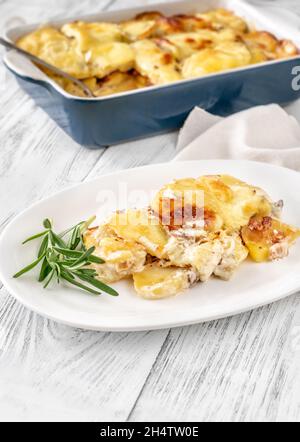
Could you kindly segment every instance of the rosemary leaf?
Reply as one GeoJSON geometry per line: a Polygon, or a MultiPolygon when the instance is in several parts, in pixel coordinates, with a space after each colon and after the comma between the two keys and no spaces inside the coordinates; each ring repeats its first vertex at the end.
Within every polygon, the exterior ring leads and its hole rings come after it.
{"type": "Polygon", "coordinates": [[[96,270],[92,269],[83,268],[78,270],[77,269],[76,273],[81,274],[92,277],[96,277],[97,275],[97,274],[96,270]]]}
{"type": "Polygon", "coordinates": [[[103,259],[94,255],[90,255],[88,259],[89,263],[103,264],[106,262],[103,259]]]}
{"type": "Polygon", "coordinates": [[[47,234],[48,232],[48,230],[41,232],[28,238],[24,241],[22,243],[23,245],[31,241],[39,238],[47,234]]]}
{"type": "Polygon", "coordinates": [[[44,258],[41,268],[38,280],[39,282],[43,282],[47,277],[52,270],[52,269],[49,265],[49,264],[46,258],[44,258]]]}
{"type": "Polygon", "coordinates": [[[47,229],[52,229],[52,223],[50,219],[45,219],[43,222],[43,226],[47,229]]]}
{"type": "Polygon", "coordinates": [[[73,268],[85,262],[87,263],[89,259],[89,258],[95,250],[95,247],[92,247],[85,252],[76,260],[72,266],[72,268],[73,268]]]}
{"type": "Polygon", "coordinates": [[[104,283],[99,280],[83,274],[81,273],[76,272],[76,274],[78,277],[80,279],[86,282],[87,282],[97,288],[111,295],[112,296],[119,296],[118,292],[112,288],[108,286],[104,283]]]}
{"type": "Polygon", "coordinates": [[[38,253],[38,257],[42,256],[46,251],[48,243],[48,234],[43,240],[39,249],[38,253]]]}
{"type": "Polygon", "coordinates": [[[56,234],[51,230],[50,234],[52,241],[53,244],[56,245],[57,245],[64,248],[65,246],[66,248],[66,244],[59,235],[56,234]]]}
{"type": "Polygon", "coordinates": [[[43,254],[36,260],[32,263],[21,270],[14,275],[13,278],[17,278],[24,274],[28,272],[37,266],[43,258],[44,258],[45,254],[43,254]]]}
{"type": "Polygon", "coordinates": [[[55,274],[56,273],[54,269],[53,269],[49,275],[47,280],[43,287],[45,288],[43,289],[46,289],[50,283],[53,278],[55,274]]]}
{"type": "Polygon", "coordinates": [[[75,279],[75,277],[72,272],[70,272],[63,266],[61,266],[61,274],[66,274],[69,278],[74,279],[75,279]]]}
{"type": "Polygon", "coordinates": [[[103,291],[115,297],[119,294],[113,289],[97,279],[97,273],[95,269],[87,268],[91,263],[104,264],[104,260],[94,255],[95,246],[87,250],[84,246],[82,234],[94,220],[94,216],[87,221],[80,223],[60,234],[57,234],[53,231],[51,219],[45,219],[43,223],[46,230],[30,237],[24,241],[24,244],[35,239],[43,238],[38,251],[38,258],[13,276],[17,278],[36,267],[42,261],[38,279],[39,282],[44,282],[44,288],[47,288],[55,276],[58,284],[62,279],[75,286],[95,295],[100,295],[103,291]],[[87,284],[82,284],[79,280],[83,281],[87,284]],[[70,236],[64,240],[66,235],[70,236]],[[91,287],[97,288],[97,291],[91,287]]]}
{"type": "Polygon", "coordinates": [[[60,237],[62,238],[66,236],[68,234],[72,232],[73,232],[74,229],[77,228],[78,225],[81,225],[85,222],[81,222],[72,227],[67,229],[59,234],[60,237]]]}
{"type": "MultiPolygon", "coordinates": [[[[63,255],[67,257],[79,259],[77,258],[81,257],[83,252],[82,251],[72,250],[67,249],[58,247],[54,247],[55,250],[63,255]]],[[[106,262],[105,261],[99,257],[98,257],[94,255],[90,255],[88,259],[89,262],[92,263],[102,264],[106,262]]]]}
{"type": "Polygon", "coordinates": [[[74,279],[70,278],[65,272],[62,272],[61,277],[62,275],[62,278],[69,282],[69,283],[74,285],[95,295],[101,295],[101,292],[96,291],[89,287],[80,283],[74,279]]]}
{"type": "Polygon", "coordinates": [[[72,250],[76,249],[76,248],[79,244],[80,240],[79,238],[80,232],[79,225],[77,225],[74,229],[71,236],[69,243],[69,248],[72,250]]]}

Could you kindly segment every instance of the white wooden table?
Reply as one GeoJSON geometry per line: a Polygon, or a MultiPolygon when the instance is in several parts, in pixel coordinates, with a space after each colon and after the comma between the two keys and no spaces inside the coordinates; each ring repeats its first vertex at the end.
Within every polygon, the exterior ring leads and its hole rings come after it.
{"type": "MultiPolygon", "coordinates": [[[[266,307],[236,317],[200,325],[170,330],[134,333],[107,333],[87,332],[54,323],[29,311],[11,297],[0,283],[0,421],[64,420],[73,421],[164,421],[300,421],[300,294],[266,307]]],[[[0,226],[1,230],[19,212],[35,201],[64,188],[114,170],[170,160],[175,154],[176,133],[99,150],[89,150],[75,143],[50,120],[17,85],[15,80],[0,67],[0,226]]],[[[84,12],[123,7],[140,4],[138,0],[27,0],[0,0],[0,28],[13,23],[39,21],[52,16],[62,16],[84,12]]],[[[280,4],[300,11],[299,0],[275,0],[280,4]]],[[[151,5],[153,0],[142,1],[151,5]]]]}

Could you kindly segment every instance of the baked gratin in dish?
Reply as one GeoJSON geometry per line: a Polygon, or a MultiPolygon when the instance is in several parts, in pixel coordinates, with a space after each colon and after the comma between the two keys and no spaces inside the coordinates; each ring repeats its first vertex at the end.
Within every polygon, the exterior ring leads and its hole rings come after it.
{"type": "Polygon", "coordinates": [[[300,230],[285,223],[280,220],[283,202],[273,202],[265,191],[227,175],[212,175],[176,180],[166,185],[158,191],[149,207],[115,212],[100,226],[87,230],[84,235],[85,248],[95,247],[94,254],[103,259],[103,264],[90,264],[102,282],[113,283],[123,279],[132,279],[137,293],[145,299],[158,299],[175,295],[200,282],[204,283],[213,277],[229,280],[247,258],[258,263],[277,260],[287,257],[291,246],[300,235],[300,230]]]}
{"type": "MultiPolygon", "coordinates": [[[[80,80],[84,81],[96,97],[100,97],[155,85],[164,85],[181,80],[185,80],[204,76],[209,74],[269,61],[297,56],[299,52],[294,43],[288,40],[279,40],[268,32],[258,31],[232,12],[224,9],[216,9],[205,13],[190,15],[179,15],[167,17],[158,12],[148,12],[140,14],[131,20],[118,23],[77,21],[63,25],[60,29],[50,26],[42,27],[18,40],[18,46],[80,80]]],[[[54,80],[69,93],[76,96],[84,96],[82,90],[70,81],[46,72],[54,80]]]]}

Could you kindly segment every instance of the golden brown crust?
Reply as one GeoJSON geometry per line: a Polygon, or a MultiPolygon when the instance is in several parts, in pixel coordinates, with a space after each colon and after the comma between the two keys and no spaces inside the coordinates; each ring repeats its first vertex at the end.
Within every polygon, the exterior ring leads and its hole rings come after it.
{"type": "MultiPolygon", "coordinates": [[[[227,10],[220,8],[201,14],[189,15],[181,14],[166,16],[156,11],[143,12],[132,19],[119,23],[89,22],[77,21],[65,24],[59,29],[49,26],[37,30],[19,39],[17,43],[20,47],[28,51],[83,81],[92,89],[95,95],[99,97],[149,86],[167,84],[178,80],[198,77],[212,73],[268,61],[298,56],[300,51],[290,40],[279,40],[269,32],[250,29],[244,19],[227,10]]],[[[49,75],[71,94],[82,96],[82,91],[75,85],[56,76],[49,75]]]]}
{"type": "Polygon", "coordinates": [[[255,261],[258,262],[282,258],[288,253],[289,246],[293,244],[300,235],[300,230],[286,224],[277,219],[270,216],[264,216],[254,215],[249,221],[248,225],[243,227],[241,230],[241,235],[244,242],[250,253],[251,258],[255,261]]]}
{"type": "Polygon", "coordinates": [[[259,262],[283,258],[288,254],[290,246],[300,237],[300,230],[284,223],[274,216],[274,208],[281,204],[274,204],[263,190],[248,184],[228,175],[210,175],[197,178],[190,178],[175,180],[161,188],[155,196],[150,207],[113,212],[104,224],[95,229],[88,230],[84,236],[84,242],[87,248],[95,246],[94,254],[104,259],[105,263],[92,266],[97,272],[99,278],[107,282],[114,282],[132,276],[136,293],[147,299],[160,299],[180,293],[197,282],[205,282],[214,276],[228,281],[249,255],[255,261],[259,262]]]}

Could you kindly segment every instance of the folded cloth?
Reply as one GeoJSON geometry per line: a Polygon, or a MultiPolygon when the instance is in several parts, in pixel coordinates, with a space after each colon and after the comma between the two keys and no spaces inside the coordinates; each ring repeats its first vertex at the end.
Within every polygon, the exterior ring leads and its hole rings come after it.
{"type": "Polygon", "coordinates": [[[270,163],[283,166],[300,171],[300,126],[295,118],[278,105],[271,105],[255,107],[245,111],[240,112],[226,118],[215,116],[199,108],[195,108],[189,116],[179,134],[177,147],[178,153],[174,161],[209,159],[225,159],[252,160],[270,163]]]}

